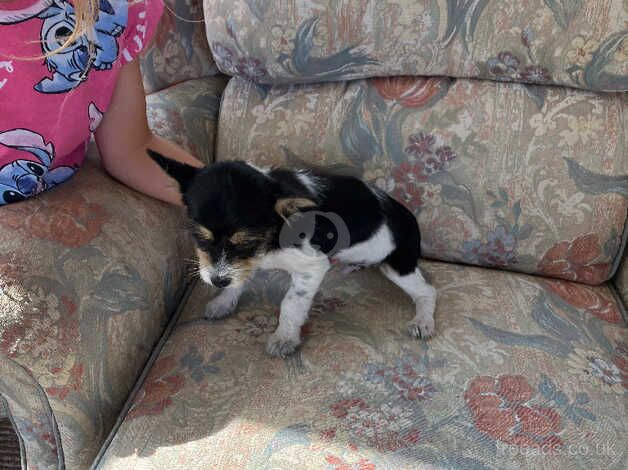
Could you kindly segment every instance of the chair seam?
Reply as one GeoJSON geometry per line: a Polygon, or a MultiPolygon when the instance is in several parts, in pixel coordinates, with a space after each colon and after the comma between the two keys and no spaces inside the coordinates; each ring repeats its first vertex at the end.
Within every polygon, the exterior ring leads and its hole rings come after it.
{"type": "Polygon", "coordinates": [[[192,292],[197,283],[196,279],[187,283],[176,309],[155,347],[154,347],[126,401],[119,414],[114,425],[103,443],[90,468],[92,470],[97,469],[110,446],[118,431],[125,419],[147,377],[150,370],[158,358],[166,343],[173,333],[192,292]]]}

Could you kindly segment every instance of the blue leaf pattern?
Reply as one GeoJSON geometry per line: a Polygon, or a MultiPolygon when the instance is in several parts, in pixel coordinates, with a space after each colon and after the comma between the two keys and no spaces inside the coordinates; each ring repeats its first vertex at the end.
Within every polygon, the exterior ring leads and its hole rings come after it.
{"type": "Polygon", "coordinates": [[[587,342],[587,336],[577,327],[568,320],[557,315],[548,303],[544,295],[540,295],[537,300],[532,313],[532,318],[543,328],[554,336],[570,342],[587,342]]]}
{"type": "Polygon", "coordinates": [[[582,6],[582,0],[544,0],[545,4],[551,9],[558,24],[564,29],[566,29],[573,18],[578,13],[582,6]]]}
{"type": "Polygon", "coordinates": [[[587,193],[593,194],[616,193],[628,198],[628,175],[621,175],[609,176],[595,173],[585,168],[580,164],[571,158],[563,157],[567,164],[570,176],[579,189],[587,193]]]}
{"type": "Polygon", "coordinates": [[[188,351],[179,361],[182,368],[189,370],[190,375],[195,382],[200,383],[209,375],[220,373],[220,368],[213,364],[224,359],[225,355],[223,351],[214,352],[206,363],[195,344],[188,347],[188,351]]]}
{"type": "Polygon", "coordinates": [[[621,46],[628,36],[628,29],[609,36],[598,48],[594,53],[592,59],[586,66],[584,72],[584,81],[587,86],[596,89],[612,91],[617,90],[624,90],[628,89],[628,75],[619,75],[611,74],[605,71],[606,66],[611,62],[617,49],[621,46]]]}
{"type": "Polygon", "coordinates": [[[360,51],[357,45],[347,47],[336,53],[326,57],[315,57],[311,55],[314,37],[319,18],[313,17],[303,22],[300,26],[294,40],[294,48],[290,56],[280,54],[278,61],[283,68],[294,77],[304,79],[308,82],[331,80],[339,80],[344,76],[357,73],[365,66],[378,64],[377,60],[371,58],[366,54],[360,51]]]}
{"type": "Polygon", "coordinates": [[[447,28],[442,42],[445,47],[451,42],[456,35],[460,35],[466,50],[468,51],[468,45],[472,42],[477,24],[482,13],[489,0],[447,0],[447,28]]]}
{"type": "Polygon", "coordinates": [[[513,346],[529,346],[549,353],[558,356],[566,356],[572,350],[569,345],[554,339],[548,336],[538,335],[525,335],[502,330],[485,324],[473,318],[468,318],[472,325],[491,339],[497,342],[513,346]]]}
{"type": "Polygon", "coordinates": [[[381,154],[382,150],[380,145],[363,118],[364,110],[364,100],[365,92],[363,88],[360,88],[354,101],[351,105],[351,111],[340,129],[340,136],[344,152],[356,165],[360,166],[375,156],[381,154]]]}
{"type": "Polygon", "coordinates": [[[563,410],[565,416],[579,426],[583,423],[583,418],[594,422],[597,418],[594,414],[582,407],[590,402],[589,396],[585,393],[581,392],[577,393],[572,403],[566,394],[558,388],[548,376],[542,374],[539,386],[539,390],[546,401],[550,402],[563,410]]]}

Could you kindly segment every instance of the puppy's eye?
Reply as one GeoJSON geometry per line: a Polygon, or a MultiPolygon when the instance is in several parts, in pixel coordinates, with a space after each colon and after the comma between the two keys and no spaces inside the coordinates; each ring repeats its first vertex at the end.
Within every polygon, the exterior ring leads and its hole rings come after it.
{"type": "Polygon", "coordinates": [[[197,245],[199,249],[206,252],[209,251],[212,244],[213,243],[202,239],[198,239],[196,242],[197,245]]]}

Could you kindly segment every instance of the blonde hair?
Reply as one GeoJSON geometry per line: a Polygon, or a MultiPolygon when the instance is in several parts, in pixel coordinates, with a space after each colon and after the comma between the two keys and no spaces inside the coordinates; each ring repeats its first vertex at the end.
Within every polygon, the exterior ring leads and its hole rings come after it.
{"type": "MultiPolygon", "coordinates": [[[[39,55],[28,57],[22,57],[4,53],[0,53],[0,55],[19,60],[38,60],[47,58],[56,54],[62,52],[82,37],[87,36],[89,40],[93,34],[93,30],[98,18],[100,6],[100,0],[73,0],[71,5],[74,10],[74,25],[71,32],[63,39],[63,43],[54,49],[44,50],[43,55],[39,55]]],[[[2,16],[0,16],[0,25],[5,24],[12,24],[31,19],[57,2],[55,0],[39,0],[34,7],[34,8],[23,12],[17,11],[13,14],[7,12],[2,16]]],[[[0,5],[5,2],[10,0],[0,0],[0,5]]],[[[38,43],[42,40],[33,40],[32,42],[38,43]]],[[[60,0],[65,3],[68,0],[60,0]]],[[[89,51],[91,55],[94,51],[89,51]]]]}
{"type": "Polygon", "coordinates": [[[45,54],[46,58],[62,51],[73,44],[76,40],[82,36],[91,34],[92,29],[97,20],[99,12],[99,0],[74,0],[73,5],[75,13],[75,26],[71,34],[66,39],[64,43],[55,50],[45,54]]]}

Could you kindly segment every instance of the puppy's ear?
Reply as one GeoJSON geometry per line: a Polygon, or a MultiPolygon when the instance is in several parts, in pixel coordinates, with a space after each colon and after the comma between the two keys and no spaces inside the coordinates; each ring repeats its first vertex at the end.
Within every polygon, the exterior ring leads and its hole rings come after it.
{"type": "Polygon", "coordinates": [[[285,220],[289,219],[288,218],[301,210],[316,207],[316,203],[312,200],[305,198],[294,197],[290,198],[279,198],[275,204],[275,211],[285,220]]]}
{"type": "Polygon", "coordinates": [[[150,149],[147,149],[149,156],[170,176],[178,182],[181,193],[185,193],[194,177],[195,177],[199,169],[166,157],[150,149]]]}

